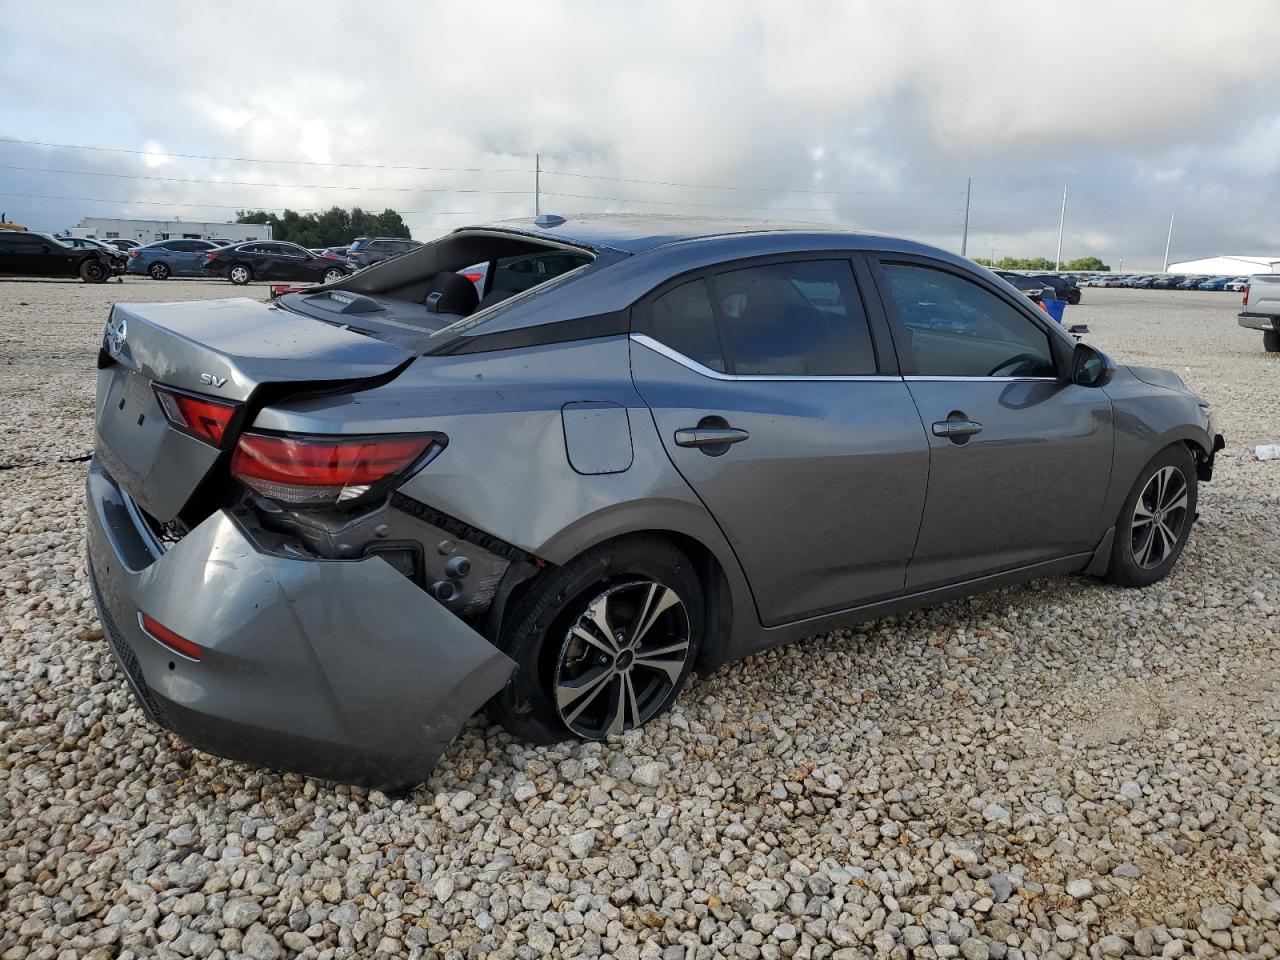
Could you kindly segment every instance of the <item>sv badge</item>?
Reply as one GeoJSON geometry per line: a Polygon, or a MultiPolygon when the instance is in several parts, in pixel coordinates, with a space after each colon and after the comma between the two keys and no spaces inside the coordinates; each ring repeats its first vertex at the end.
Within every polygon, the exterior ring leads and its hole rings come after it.
{"type": "Polygon", "coordinates": [[[224,377],[218,377],[209,373],[204,373],[200,375],[200,381],[205,384],[218,388],[224,387],[228,379],[224,377]]]}

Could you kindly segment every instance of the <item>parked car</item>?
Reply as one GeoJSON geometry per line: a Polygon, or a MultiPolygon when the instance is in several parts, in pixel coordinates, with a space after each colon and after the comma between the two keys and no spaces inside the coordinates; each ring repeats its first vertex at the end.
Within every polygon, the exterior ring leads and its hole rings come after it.
{"type": "Polygon", "coordinates": [[[331,283],[350,274],[354,268],[345,263],[319,256],[296,244],[274,241],[252,241],[206,252],[201,267],[206,274],[228,278],[233,284],[242,285],[254,280],[287,281],[302,281],[331,283]]]}
{"type": "Polygon", "coordinates": [[[0,275],[30,277],[78,277],[88,283],[105,283],[113,274],[113,261],[110,255],[97,247],[80,248],[69,246],[50,236],[24,230],[0,230],[0,275]]]}
{"type": "Polygon", "coordinates": [[[1243,327],[1262,331],[1265,352],[1280,353],[1280,275],[1263,275],[1251,276],[1245,287],[1242,302],[1242,308],[1238,316],[1238,324],[1243,327]]]}
{"type": "Polygon", "coordinates": [[[1011,284],[1016,288],[1032,299],[1037,300],[1044,298],[1046,289],[1052,294],[1053,290],[1046,285],[1023,274],[1009,271],[994,271],[997,275],[1011,284]]]}
{"type": "Polygon", "coordinates": [[[112,274],[117,276],[126,272],[128,258],[125,252],[96,239],[92,238],[68,237],[55,237],[59,242],[67,246],[80,250],[93,249],[99,250],[106,254],[110,262],[112,274]]]}
{"type": "Polygon", "coordinates": [[[101,241],[125,253],[142,245],[141,242],[130,238],[106,238],[101,241]]]}
{"type": "Polygon", "coordinates": [[[350,246],[327,247],[320,251],[319,255],[328,259],[332,259],[346,261],[350,246]]]}
{"type": "Polygon", "coordinates": [[[1151,286],[1155,289],[1171,289],[1181,282],[1183,278],[1177,275],[1165,275],[1154,278],[1151,286]]]}
{"type": "Polygon", "coordinates": [[[1137,289],[1151,289],[1157,278],[1148,276],[1138,278],[1130,282],[1129,287],[1137,289]]]}
{"type": "Polygon", "coordinates": [[[1062,300],[1070,304],[1078,304],[1081,299],[1081,294],[1077,284],[1073,281],[1061,276],[1040,274],[1029,275],[1032,281],[1039,282],[1044,286],[1050,287],[1055,293],[1054,299],[1062,300]]]}
{"type": "Polygon", "coordinates": [[[1248,284],[1249,277],[1234,277],[1226,284],[1226,289],[1233,292],[1242,292],[1248,284]]]}
{"type": "Polygon", "coordinates": [[[201,265],[204,255],[209,251],[217,248],[217,244],[209,240],[189,238],[179,238],[154,242],[129,251],[128,273],[148,276],[155,280],[166,280],[172,277],[196,277],[203,276],[201,265]]]}
{"type": "Polygon", "coordinates": [[[1230,279],[1226,277],[1217,277],[1205,281],[1198,285],[1198,289],[1204,291],[1224,291],[1230,279]]]}
{"type": "Polygon", "coordinates": [[[366,267],[378,262],[399,256],[421,246],[419,242],[404,238],[366,237],[355,238],[347,251],[347,259],[358,268],[366,267]]]}
{"type": "Polygon", "coordinates": [[[229,238],[208,238],[209,242],[214,243],[217,247],[230,246],[236,242],[229,238]]]}
{"type": "Polygon", "coordinates": [[[1200,283],[1210,278],[1203,276],[1188,276],[1181,279],[1174,285],[1173,289],[1188,290],[1197,290],[1200,283]]]}
{"type": "Polygon", "coordinates": [[[1220,439],[1209,407],[1171,372],[1117,364],[1067,332],[986,270],[941,249],[881,236],[714,220],[599,215],[498,223],[459,231],[318,290],[283,295],[279,300],[117,304],[108,319],[99,364],[96,439],[86,498],[90,579],[110,646],[148,717],[209,752],[334,778],[397,788],[420,782],[469,714],[483,706],[520,738],[601,739],[645,724],[670,706],[691,674],[795,638],[986,589],[1077,570],[1136,588],[1166,577],[1186,544],[1220,439]],[[561,265],[520,294],[490,284],[484,299],[459,269],[523,254],[561,265]]]}

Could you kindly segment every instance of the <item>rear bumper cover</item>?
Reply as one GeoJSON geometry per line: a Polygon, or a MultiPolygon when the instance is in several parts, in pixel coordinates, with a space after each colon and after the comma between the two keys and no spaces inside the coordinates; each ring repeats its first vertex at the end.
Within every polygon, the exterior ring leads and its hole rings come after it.
{"type": "Polygon", "coordinates": [[[421,783],[463,724],[509,678],[515,663],[378,557],[354,561],[291,560],[259,553],[227,514],[217,512],[167,551],[160,554],[125,496],[95,458],[87,480],[87,544],[89,571],[109,646],[149,718],[215,755],[341,781],[391,789],[421,783]],[[142,630],[138,619],[142,612],[203,648],[198,662],[177,654],[142,630]]]}
{"type": "Polygon", "coordinates": [[[1240,313],[1238,317],[1238,325],[1246,328],[1267,331],[1275,329],[1280,330],[1280,317],[1260,314],[1240,313]]]}

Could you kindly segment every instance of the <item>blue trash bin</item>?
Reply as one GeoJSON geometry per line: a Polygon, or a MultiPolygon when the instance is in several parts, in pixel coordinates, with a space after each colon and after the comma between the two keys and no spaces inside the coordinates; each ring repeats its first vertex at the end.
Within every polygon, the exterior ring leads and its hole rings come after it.
{"type": "Polygon", "coordinates": [[[1045,299],[1040,301],[1046,312],[1051,316],[1053,320],[1061,324],[1063,320],[1065,309],[1067,305],[1066,301],[1050,299],[1045,299]]]}

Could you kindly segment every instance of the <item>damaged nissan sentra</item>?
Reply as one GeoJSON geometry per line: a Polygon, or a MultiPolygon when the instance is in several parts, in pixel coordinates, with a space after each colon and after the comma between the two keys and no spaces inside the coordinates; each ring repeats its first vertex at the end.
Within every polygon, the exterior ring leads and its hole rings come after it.
{"type": "Polygon", "coordinates": [[[1166,576],[1183,550],[1221,442],[1208,405],[1169,372],[1122,366],[1068,335],[1010,286],[953,254],[907,241],[806,226],[603,215],[507,222],[461,230],[353,276],[265,303],[244,299],[114,306],[99,351],[95,454],[88,473],[88,566],[109,646],[148,717],[214,754],[340,780],[397,788],[421,782],[463,723],[481,707],[521,739],[602,738],[642,725],[671,705],[689,676],[763,648],[860,620],[1055,573],[1083,572],[1140,587],[1166,576]]]}

